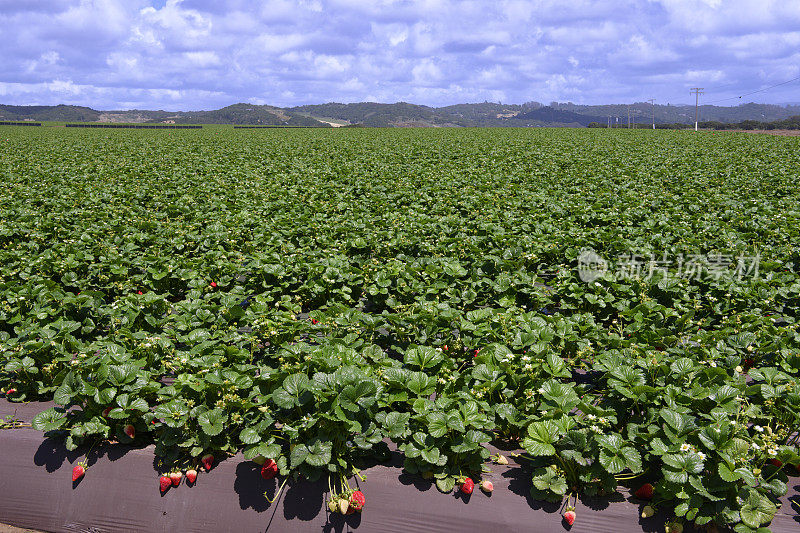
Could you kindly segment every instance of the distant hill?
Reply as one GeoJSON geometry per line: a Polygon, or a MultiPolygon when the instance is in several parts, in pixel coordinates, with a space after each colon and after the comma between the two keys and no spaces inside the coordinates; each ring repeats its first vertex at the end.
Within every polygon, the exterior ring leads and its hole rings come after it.
{"type": "Polygon", "coordinates": [[[556,109],[552,107],[548,106],[539,108],[519,114],[515,118],[519,120],[536,120],[548,123],[554,122],[568,124],[577,124],[581,126],[587,126],[592,122],[597,122],[606,123],[605,117],[599,117],[556,109]]]}
{"type": "Polygon", "coordinates": [[[315,116],[342,120],[352,124],[358,123],[367,126],[375,127],[430,126],[452,126],[457,125],[442,119],[435,108],[402,102],[391,104],[366,102],[348,104],[332,103],[301,106],[289,108],[289,111],[315,116]]]}
{"type": "Polygon", "coordinates": [[[97,121],[102,113],[86,107],[72,106],[67,105],[47,106],[22,106],[0,105],[0,120],[15,120],[22,121],[26,120],[43,121],[69,121],[92,122],[97,121]]]}
{"type": "Polygon", "coordinates": [[[20,106],[0,105],[0,120],[20,120],[84,122],[160,123],[193,124],[279,125],[286,126],[331,127],[329,124],[273,106],[239,103],[218,110],[182,112],[137,110],[121,111],[96,111],[89,108],[63,105],[55,106],[20,106]]]}
{"type": "Polygon", "coordinates": [[[218,110],[175,113],[172,119],[177,123],[212,124],[259,125],[274,125],[320,127],[330,127],[330,125],[309,117],[289,112],[283,109],[271,106],[239,103],[218,110]]]}
{"type": "MultiPolygon", "coordinates": [[[[551,104],[555,109],[602,118],[596,121],[604,124],[609,116],[619,118],[620,123],[626,122],[629,109],[634,123],[650,123],[653,119],[653,111],[655,111],[655,123],[694,123],[695,107],[691,105],[652,105],[646,102],[638,102],[631,104],[618,104],[589,106],[566,103],[551,104]]],[[[736,106],[722,106],[700,105],[700,121],[716,121],[724,123],[735,123],[747,120],[755,120],[767,122],[787,119],[800,113],[800,106],[785,106],[766,104],[749,103],[736,106]]]]}
{"type": "MultiPolygon", "coordinates": [[[[518,127],[553,126],[584,127],[594,121],[604,125],[610,116],[613,122],[626,123],[629,111],[635,123],[651,123],[655,111],[655,122],[665,124],[688,124],[694,121],[694,106],[651,105],[647,103],[596,105],[592,106],[553,102],[548,107],[534,101],[523,104],[480,103],[460,104],[436,108],[404,102],[389,104],[368,102],[346,104],[331,103],[283,108],[273,106],[239,103],[216,110],[179,112],[156,110],[99,111],[86,107],[64,105],[52,106],[22,106],[0,105],[0,120],[22,121],[103,122],[261,125],[323,127],[334,125],[357,125],[371,127],[518,127]]],[[[765,122],[785,120],[800,113],[800,105],[785,106],[750,103],[732,107],[700,106],[701,121],[711,121],[729,124],[750,120],[765,122]]]]}

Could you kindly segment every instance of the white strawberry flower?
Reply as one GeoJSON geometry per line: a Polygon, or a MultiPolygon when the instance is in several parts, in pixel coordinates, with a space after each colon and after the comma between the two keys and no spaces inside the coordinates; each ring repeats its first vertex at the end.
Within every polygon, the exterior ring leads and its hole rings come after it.
{"type": "Polygon", "coordinates": [[[767,450],[767,454],[772,456],[776,456],[777,454],[777,450],[774,448],[770,448],[767,450]]]}
{"type": "Polygon", "coordinates": [[[702,452],[697,452],[697,454],[700,458],[701,460],[705,461],[706,457],[706,455],[702,452]]]}
{"type": "Polygon", "coordinates": [[[757,425],[753,427],[754,430],[760,433],[762,433],[764,432],[764,428],[758,425],[757,425]]]}
{"type": "Polygon", "coordinates": [[[687,443],[683,443],[680,447],[680,451],[686,452],[687,451],[691,450],[692,446],[687,443]]]}
{"type": "Polygon", "coordinates": [[[758,444],[754,443],[752,443],[751,447],[755,450],[760,450],[761,448],[758,444]]]}

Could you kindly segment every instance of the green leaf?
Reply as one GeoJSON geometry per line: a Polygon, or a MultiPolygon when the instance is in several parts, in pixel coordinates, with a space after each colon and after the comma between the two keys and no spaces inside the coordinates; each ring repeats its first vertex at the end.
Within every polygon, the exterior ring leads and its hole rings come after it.
{"type": "Polygon", "coordinates": [[[50,408],[35,415],[31,422],[31,427],[36,430],[45,432],[52,431],[59,429],[67,422],[66,413],[62,410],[54,408],[50,408]]]}
{"type": "Polygon", "coordinates": [[[227,421],[227,416],[221,409],[214,409],[201,413],[198,417],[198,423],[205,434],[209,436],[214,436],[220,434],[224,428],[224,425],[227,421]]]}
{"type": "Polygon", "coordinates": [[[384,420],[383,426],[389,436],[394,438],[399,437],[406,433],[410,417],[410,413],[389,412],[386,416],[384,420]]]}
{"type": "Polygon", "coordinates": [[[743,504],[739,510],[742,522],[749,527],[756,528],[769,523],[772,519],[776,511],[776,508],[769,499],[754,490],[750,489],[746,493],[743,504]]]}
{"type": "Polygon", "coordinates": [[[247,444],[255,444],[261,441],[261,436],[258,431],[252,428],[245,428],[240,434],[240,439],[242,443],[247,444]]]}
{"type": "Polygon", "coordinates": [[[291,468],[295,469],[301,465],[309,454],[309,448],[304,444],[299,444],[290,450],[290,460],[291,468]]]}
{"type": "Polygon", "coordinates": [[[404,357],[405,364],[423,370],[431,368],[439,364],[444,358],[442,351],[436,348],[425,346],[416,346],[407,350],[404,357]]]}
{"type": "Polygon", "coordinates": [[[433,464],[437,464],[439,459],[440,455],[438,448],[432,448],[430,449],[425,449],[421,450],[421,455],[424,460],[429,463],[433,464]]]}
{"type": "Polygon", "coordinates": [[[732,470],[728,464],[721,462],[718,468],[718,472],[723,481],[728,482],[733,482],[737,481],[742,478],[740,474],[732,470]]]}
{"type": "Polygon", "coordinates": [[[558,435],[558,428],[551,420],[534,422],[528,426],[528,436],[523,441],[522,445],[531,455],[538,456],[548,456],[556,454],[556,450],[553,445],[558,435]]]}
{"type": "Polygon", "coordinates": [[[455,484],[455,479],[451,476],[441,478],[436,478],[436,485],[438,490],[443,493],[447,493],[451,492],[454,488],[455,484]]]}
{"type": "Polygon", "coordinates": [[[444,413],[439,412],[429,413],[428,418],[428,430],[431,435],[436,438],[442,437],[448,432],[447,417],[444,413]]]}
{"type": "Polygon", "coordinates": [[[331,458],[332,444],[329,442],[317,441],[308,447],[308,453],[305,458],[306,463],[312,466],[320,467],[326,465],[330,462],[331,458]]]}

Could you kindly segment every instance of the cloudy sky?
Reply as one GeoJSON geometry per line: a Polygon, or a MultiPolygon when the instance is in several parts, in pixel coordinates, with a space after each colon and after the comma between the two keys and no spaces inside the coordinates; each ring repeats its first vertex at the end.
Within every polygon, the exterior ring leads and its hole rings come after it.
{"type": "Polygon", "coordinates": [[[0,0],[0,103],[24,105],[68,103],[103,109],[213,109],[240,101],[285,106],[325,102],[404,101],[436,106],[486,100],[507,103],[570,101],[577,103],[621,103],[656,98],[658,103],[694,103],[688,88],[698,86],[708,89],[703,101],[733,106],[746,100],[773,103],[800,101],[800,80],[738,100],[737,96],[800,76],[800,0],[264,0],[0,0]]]}

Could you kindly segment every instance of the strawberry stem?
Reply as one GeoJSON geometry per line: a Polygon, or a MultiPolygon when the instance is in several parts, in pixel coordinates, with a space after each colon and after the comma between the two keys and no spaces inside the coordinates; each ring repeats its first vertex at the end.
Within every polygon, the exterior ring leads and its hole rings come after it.
{"type": "Polygon", "coordinates": [[[288,480],[289,478],[287,477],[282,484],[281,484],[274,497],[271,499],[268,497],[266,491],[264,494],[265,497],[270,504],[274,503],[278,498],[284,486],[288,480]]]}

